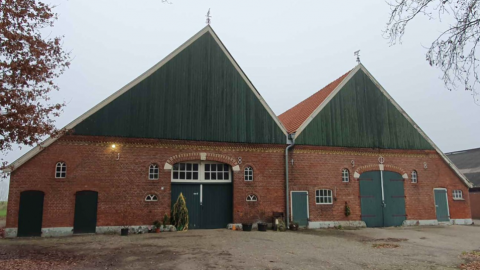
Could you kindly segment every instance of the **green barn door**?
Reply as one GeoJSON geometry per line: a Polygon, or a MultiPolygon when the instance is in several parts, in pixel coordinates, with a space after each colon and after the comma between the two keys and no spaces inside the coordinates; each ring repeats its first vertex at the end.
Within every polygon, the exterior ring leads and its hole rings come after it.
{"type": "Polygon", "coordinates": [[[76,193],[75,209],[74,218],[74,233],[96,233],[97,215],[98,193],[94,191],[80,191],[76,193]]]}
{"type": "Polygon", "coordinates": [[[450,220],[449,213],[447,197],[447,193],[446,189],[434,189],[434,193],[436,212],[436,216],[438,221],[443,222],[447,222],[450,220]]]}
{"type": "Polygon", "coordinates": [[[20,200],[18,220],[18,236],[20,237],[41,236],[43,213],[44,193],[40,191],[25,191],[20,194],[20,200]]]}
{"type": "Polygon", "coordinates": [[[201,212],[200,203],[200,184],[172,184],[171,197],[171,205],[173,209],[173,207],[177,200],[177,199],[181,192],[185,198],[188,211],[189,215],[189,229],[199,229],[201,224],[200,217],[200,210],[201,212]]]}
{"type": "Polygon", "coordinates": [[[383,171],[384,190],[384,194],[385,202],[383,215],[384,217],[384,227],[401,226],[406,218],[405,204],[404,185],[404,180],[400,174],[393,172],[387,171],[383,171]]]}
{"type": "Polygon", "coordinates": [[[360,192],[361,214],[361,219],[365,222],[367,227],[382,227],[384,226],[382,198],[382,191],[380,174],[379,170],[362,173],[359,179],[360,183],[360,192]]]}
{"type": "Polygon", "coordinates": [[[233,221],[232,212],[233,214],[232,191],[232,184],[202,184],[201,187],[202,196],[201,209],[201,229],[207,229],[226,228],[228,224],[233,221]]]}
{"type": "Polygon", "coordinates": [[[293,222],[297,222],[299,225],[303,227],[308,225],[308,192],[304,191],[292,191],[291,195],[292,205],[292,218],[293,222]]]}

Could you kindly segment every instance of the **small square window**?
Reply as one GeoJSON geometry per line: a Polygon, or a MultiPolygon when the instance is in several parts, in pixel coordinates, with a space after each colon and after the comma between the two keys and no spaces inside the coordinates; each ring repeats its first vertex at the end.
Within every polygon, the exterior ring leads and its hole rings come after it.
{"type": "Polygon", "coordinates": [[[453,199],[456,200],[463,200],[463,192],[460,190],[454,190],[453,193],[453,199]]]}
{"type": "Polygon", "coordinates": [[[320,189],[322,190],[316,190],[316,204],[333,204],[332,190],[324,189],[320,189]]]}
{"type": "Polygon", "coordinates": [[[149,180],[158,180],[159,178],[159,168],[157,164],[151,164],[149,168],[149,180]]]}

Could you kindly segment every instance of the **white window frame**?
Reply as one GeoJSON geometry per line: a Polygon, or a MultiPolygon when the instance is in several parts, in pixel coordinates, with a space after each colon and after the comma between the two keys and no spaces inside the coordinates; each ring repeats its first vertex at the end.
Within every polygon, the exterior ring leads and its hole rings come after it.
{"type": "Polygon", "coordinates": [[[463,195],[463,191],[461,190],[453,190],[452,193],[452,198],[455,200],[464,200],[463,195]]]}
{"type": "Polygon", "coordinates": [[[418,183],[418,172],[416,170],[412,170],[411,175],[411,183],[418,183]]]}
{"type": "Polygon", "coordinates": [[[258,200],[258,196],[254,194],[249,194],[248,196],[247,194],[246,201],[249,202],[257,202],[258,200]]]}
{"type": "Polygon", "coordinates": [[[158,180],[159,178],[159,168],[158,164],[154,163],[152,163],[151,165],[150,163],[149,170],[149,177],[148,175],[149,180],[158,180]],[[156,178],[151,176],[155,174],[158,176],[156,178]],[[153,168],[154,172],[152,174],[152,170],[153,168]],[[156,172],[155,171],[156,169],[156,172]]]}
{"type": "Polygon", "coordinates": [[[149,194],[145,197],[145,201],[148,202],[154,202],[158,201],[158,196],[155,194],[149,194]]]}
{"type": "Polygon", "coordinates": [[[315,192],[315,203],[318,205],[329,205],[333,204],[333,190],[331,189],[317,189],[315,192]],[[320,202],[321,200],[321,198],[330,198],[330,202],[320,202]],[[318,193],[322,191],[327,191],[327,195],[321,195],[318,193]],[[319,200],[316,199],[318,198],[319,200]]]}
{"type": "Polygon", "coordinates": [[[199,175],[198,180],[189,180],[173,179],[173,173],[174,171],[172,167],[171,174],[171,182],[174,183],[231,183],[233,175],[232,174],[232,169],[230,165],[225,163],[218,162],[212,161],[183,161],[177,163],[186,163],[199,164],[199,169],[198,171],[199,175]],[[205,180],[205,164],[225,164],[229,166],[228,175],[229,173],[229,180],[205,180]]]}
{"type": "Polygon", "coordinates": [[[66,178],[67,168],[66,163],[64,162],[57,162],[55,168],[55,178],[60,179],[66,178]],[[62,178],[62,168],[65,168],[64,172],[64,176],[62,178]],[[60,175],[60,176],[57,176],[57,173],[61,174],[60,175]]]}
{"type": "Polygon", "coordinates": [[[342,170],[342,182],[344,183],[348,183],[350,178],[348,177],[350,177],[349,174],[349,170],[345,168],[343,169],[342,170]]]}
{"type": "Polygon", "coordinates": [[[249,166],[247,166],[246,168],[245,166],[244,173],[244,181],[252,182],[254,180],[253,175],[254,172],[253,167],[249,166]],[[251,180],[249,179],[251,176],[251,180]]]}

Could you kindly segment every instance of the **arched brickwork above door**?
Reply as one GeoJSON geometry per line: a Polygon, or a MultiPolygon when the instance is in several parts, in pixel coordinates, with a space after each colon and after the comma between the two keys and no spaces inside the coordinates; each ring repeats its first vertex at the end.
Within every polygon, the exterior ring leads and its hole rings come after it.
{"type": "Polygon", "coordinates": [[[356,169],[354,173],[354,179],[358,179],[362,173],[369,171],[376,171],[380,170],[389,171],[395,172],[401,174],[404,179],[408,179],[408,175],[404,169],[400,167],[392,165],[386,164],[371,164],[367,165],[361,166],[356,169]]]}
{"type": "Polygon", "coordinates": [[[173,164],[185,161],[201,160],[203,161],[207,160],[210,161],[214,161],[223,163],[228,164],[233,167],[232,168],[235,173],[241,170],[236,159],[227,155],[211,153],[187,153],[175,155],[167,159],[167,160],[164,166],[164,170],[169,171],[172,169],[173,164]]]}

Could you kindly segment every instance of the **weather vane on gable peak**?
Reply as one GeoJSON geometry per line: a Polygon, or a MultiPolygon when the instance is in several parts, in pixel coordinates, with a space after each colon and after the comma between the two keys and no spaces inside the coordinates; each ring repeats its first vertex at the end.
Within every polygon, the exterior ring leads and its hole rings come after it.
{"type": "Polygon", "coordinates": [[[354,56],[356,56],[356,62],[359,63],[360,63],[360,50],[358,50],[354,52],[354,56]]]}
{"type": "Polygon", "coordinates": [[[211,21],[210,17],[211,19],[210,12],[210,7],[209,9],[206,16],[207,20],[206,18],[206,22],[209,26],[211,22],[211,21]]]}

